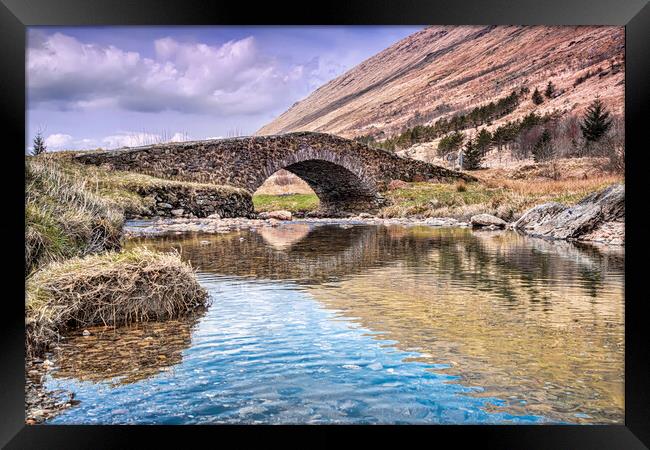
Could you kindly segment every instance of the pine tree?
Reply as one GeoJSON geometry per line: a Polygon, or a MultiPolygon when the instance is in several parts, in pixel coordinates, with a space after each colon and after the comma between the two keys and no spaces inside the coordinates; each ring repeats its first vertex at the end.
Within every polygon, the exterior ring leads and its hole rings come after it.
{"type": "Polygon", "coordinates": [[[480,150],[473,140],[469,139],[466,144],[464,149],[463,158],[463,168],[467,170],[472,170],[480,168],[483,156],[480,150]]]}
{"type": "Polygon", "coordinates": [[[47,149],[41,132],[39,130],[33,140],[33,149],[32,153],[35,157],[36,156],[46,152],[47,149]]]}
{"type": "Polygon", "coordinates": [[[540,105],[544,100],[541,94],[537,88],[535,88],[531,98],[534,104],[536,105],[540,105]]]}
{"type": "Polygon", "coordinates": [[[539,162],[544,161],[548,159],[552,156],[553,152],[550,132],[546,128],[537,141],[532,151],[535,162],[539,162]]]}
{"type": "Polygon", "coordinates": [[[550,80],[548,83],[545,91],[544,94],[547,98],[551,98],[553,94],[555,91],[555,87],[550,80]]]}
{"type": "Polygon", "coordinates": [[[476,140],[476,145],[483,156],[489,151],[492,145],[492,135],[487,129],[482,129],[479,133],[476,140]]]}
{"type": "Polygon", "coordinates": [[[464,138],[464,134],[460,132],[454,132],[443,137],[440,141],[438,145],[437,150],[439,156],[444,156],[450,153],[458,150],[462,145],[464,138]]]}
{"type": "Polygon", "coordinates": [[[609,112],[598,96],[590,105],[587,109],[584,116],[582,124],[580,126],[584,137],[587,144],[599,141],[607,132],[611,126],[612,120],[609,112]]]}

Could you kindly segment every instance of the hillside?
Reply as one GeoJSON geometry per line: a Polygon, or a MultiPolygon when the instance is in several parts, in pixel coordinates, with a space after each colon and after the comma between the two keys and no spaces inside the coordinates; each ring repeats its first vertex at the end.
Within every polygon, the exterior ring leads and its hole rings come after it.
{"type": "Polygon", "coordinates": [[[350,138],[366,135],[381,138],[393,135],[415,125],[432,123],[442,117],[450,117],[507,96],[510,92],[526,87],[532,92],[537,87],[542,93],[550,80],[556,87],[556,94],[537,107],[528,99],[521,102],[513,112],[496,120],[493,124],[519,118],[534,110],[541,114],[555,110],[580,113],[598,94],[613,114],[623,114],[624,102],[624,29],[619,27],[578,26],[574,27],[522,26],[432,26],[400,41],[322,86],[267,125],[258,130],[257,134],[273,134],[297,131],[318,131],[331,133],[350,138]]]}

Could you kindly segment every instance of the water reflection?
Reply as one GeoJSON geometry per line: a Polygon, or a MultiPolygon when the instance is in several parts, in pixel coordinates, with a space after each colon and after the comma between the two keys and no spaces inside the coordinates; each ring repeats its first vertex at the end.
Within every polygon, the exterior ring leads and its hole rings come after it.
{"type": "Polygon", "coordinates": [[[344,317],[381,334],[376,338],[392,340],[400,349],[423,352],[425,362],[452,365],[448,372],[460,376],[465,384],[485,388],[482,394],[507,400],[503,408],[514,413],[537,413],[559,421],[610,423],[623,421],[624,302],[623,297],[624,254],[623,249],[600,248],[523,237],[513,232],[479,233],[464,229],[437,229],[428,227],[312,226],[302,224],[255,232],[247,231],[215,236],[178,236],[137,242],[163,249],[174,247],[203,272],[278,280],[289,280],[305,287],[314,298],[344,317]]]}
{"type": "MultiPolygon", "coordinates": [[[[460,410],[471,411],[458,421],[493,421],[505,417],[543,417],[554,422],[623,423],[624,304],[623,299],[624,251],[527,238],[511,232],[482,233],[464,229],[445,229],[425,227],[317,226],[302,223],[215,235],[187,235],[134,240],[129,245],[145,245],[162,250],[175,248],[200,271],[202,279],[216,301],[206,317],[108,331],[94,330],[91,337],[73,337],[64,343],[56,378],[138,385],[173,366],[181,372],[225,374],[223,380],[213,383],[228,389],[209,396],[225,396],[217,420],[234,421],[256,401],[263,390],[275,415],[257,414],[260,421],[304,422],[319,417],[339,417],[340,412],[321,400],[335,396],[344,382],[348,398],[356,397],[361,421],[410,421],[399,414],[400,402],[421,406],[426,422],[446,421],[460,410]],[[457,402],[440,383],[451,383],[463,392],[467,403],[457,402]],[[380,371],[391,366],[390,400],[380,371]],[[476,408],[503,415],[484,417],[476,408]],[[275,280],[271,285],[256,285],[259,279],[275,280]],[[445,400],[445,419],[436,409],[445,400]],[[349,323],[366,332],[350,331],[349,323]],[[387,353],[372,346],[378,342],[387,353]],[[260,386],[261,379],[274,381],[260,386]],[[272,389],[282,384],[282,392],[272,389]],[[199,319],[199,331],[193,331],[199,319]]],[[[171,383],[146,382],[165,405],[146,406],[153,411],[164,406],[177,409],[168,398],[180,397],[190,411],[205,409],[196,395],[179,390],[171,383]]],[[[140,418],[155,421],[161,413],[143,412],[140,418]]]]}

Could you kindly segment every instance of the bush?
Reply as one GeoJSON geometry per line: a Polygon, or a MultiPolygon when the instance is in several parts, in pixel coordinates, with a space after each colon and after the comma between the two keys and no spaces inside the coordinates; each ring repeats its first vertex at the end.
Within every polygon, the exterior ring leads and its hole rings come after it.
{"type": "Polygon", "coordinates": [[[73,258],[67,261],[51,263],[29,276],[26,285],[26,347],[29,355],[37,355],[43,351],[53,342],[58,340],[61,333],[74,328],[99,324],[118,325],[151,320],[159,320],[177,317],[207,303],[207,293],[199,284],[191,267],[180,260],[179,254],[154,252],[143,248],[133,250],[122,252],[109,252],[104,254],[73,258]]]}

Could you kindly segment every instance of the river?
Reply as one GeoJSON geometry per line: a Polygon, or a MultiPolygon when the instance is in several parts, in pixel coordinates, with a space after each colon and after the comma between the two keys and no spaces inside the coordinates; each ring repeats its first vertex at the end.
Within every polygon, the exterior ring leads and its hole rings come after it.
{"type": "Polygon", "coordinates": [[[183,234],[131,239],[127,245],[144,245],[159,250],[175,249],[197,269],[200,282],[210,293],[212,302],[208,308],[184,319],[118,328],[91,327],[91,336],[72,335],[63,341],[54,358],[55,366],[46,379],[46,388],[73,391],[80,403],[47,422],[54,424],[362,423],[482,424],[507,423],[624,423],[624,254],[622,248],[600,248],[524,237],[514,232],[477,232],[469,229],[408,226],[350,225],[295,222],[276,226],[214,234],[183,234]]]}

